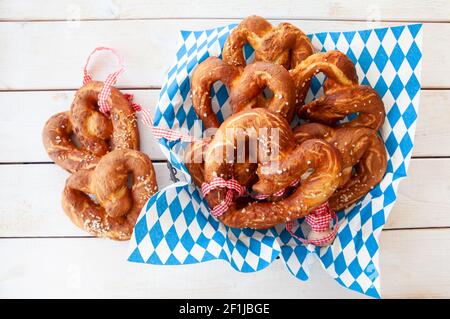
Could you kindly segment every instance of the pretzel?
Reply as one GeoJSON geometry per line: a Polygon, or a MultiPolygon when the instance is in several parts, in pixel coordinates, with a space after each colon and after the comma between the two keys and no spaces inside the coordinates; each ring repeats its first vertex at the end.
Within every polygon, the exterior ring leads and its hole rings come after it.
{"type": "Polygon", "coordinates": [[[288,70],[296,67],[303,60],[314,52],[313,46],[310,40],[300,29],[289,23],[282,23],[275,27],[262,17],[256,16],[249,16],[242,21],[231,33],[226,41],[222,52],[223,60],[228,64],[236,66],[240,68],[245,68],[246,62],[243,53],[243,46],[248,43],[252,46],[255,51],[255,61],[262,61],[279,64],[288,70]]]}
{"type": "Polygon", "coordinates": [[[184,163],[190,174],[195,185],[197,185],[200,189],[204,181],[204,165],[203,156],[206,149],[206,144],[200,141],[196,141],[187,145],[184,155],[184,163]]]}
{"type": "Polygon", "coordinates": [[[344,53],[337,51],[331,51],[323,53],[317,53],[309,57],[299,64],[295,69],[290,71],[295,83],[297,90],[298,98],[298,102],[301,106],[305,99],[310,83],[312,76],[322,71],[327,77],[324,86],[324,96],[317,99],[299,108],[299,116],[310,120],[311,121],[333,126],[350,114],[355,113],[360,114],[350,122],[339,125],[343,127],[353,127],[362,126],[371,128],[376,130],[380,128],[384,122],[385,116],[385,111],[383,102],[377,92],[372,88],[368,86],[358,84],[358,80],[355,68],[351,60],[344,53]]]}
{"type": "Polygon", "coordinates": [[[385,173],[387,165],[387,157],[385,147],[383,142],[375,130],[363,127],[343,127],[335,129],[318,123],[308,123],[294,128],[295,139],[300,144],[309,139],[321,138],[333,145],[339,152],[342,158],[343,166],[339,188],[328,200],[331,208],[336,211],[344,209],[348,207],[365,195],[376,185],[381,181],[385,173]],[[357,172],[353,175],[353,168],[357,172]]]}
{"type": "MultiPolygon", "coordinates": [[[[205,182],[204,175],[204,155],[207,148],[209,144],[202,141],[196,141],[187,145],[184,154],[184,163],[190,174],[195,185],[201,188],[203,183],[205,182]]],[[[238,178],[242,185],[249,186],[255,183],[257,179],[257,175],[248,173],[253,172],[257,169],[257,163],[248,163],[248,161],[240,163],[235,163],[233,169],[233,175],[238,178]]]]}
{"type": "MultiPolygon", "coordinates": [[[[305,216],[310,211],[327,200],[333,193],[339,185],[341,166],[340,157],[335,148],[324,141],[319,139],[310,139],[299,145],[295,142],[293,133],[287,121],[279,115],[264,108],[257,108],[249,110],[245,110],[231,116],[222,124],[208,147],[205,154],[204,181],[209,184],[218,177],[228,181],[233,177],[242,185],[240,178],[233,173],[233,161],[228,161],[226,148],[234,150],[240,138],[255,139],[254,131],[258,136],[261,148],[257,153],[257,161],[258,165],[257,174],[259,178],[258,182],[252,186],[253,190],[260,194],[270,195],[291,185],[292,181],[299,178],[310,169],[315,169],[290,196],[275,202],[259,202],[248,199],[239,199],[230,204],[226,212],[218,217],[222,222],[231,227],[241,228],[248,227],[256,229],[265,229],[269,227],[305,216]],[[278,156],[272,152],[270,158],[266,159],[264,155],[266,151],[275,149],[277,146],[279,150],[278,156]],[[279,136],[278,143],[270,138],[274,136],[275,130],[279,130],[279,136]],[[265,131],[269,133],[261,141],[265,131]]],[[[228,190],[223,187],[212,189],[205,197],[211,209],[225,201],[228,190]]],[[[248,176],[254,172],[247,172],[248,176]]]]}
{"type": "Polygon", "coordinates": [[[118,89],[111,87],[111,92],[108,98],[108,102],[112,108],[110,112],[110,118],[108,118],[97,109],[97,104],[98,96],[103,86],[103,82],[91,81],[86,84],[77,91],[71,107],[71,120],[73,125],[74,131],[78,137],[81,145],[88,151],[98,156],[106,154],[109,150],[120,149],[139,149],[139,134],[137,126],[135,113],[129,101],[118,89]]]}
{"type": "Polygon", "coordinates": [[[69,112],[62,112],[52,116],[46,123],[44,127],[42,136],[44,146],[50,158],[59,166],[72,173],[76,172],[82,169],[90,169],[95,167],[101,157],[95,155],[84,149],[76,146],[72,140],[73,130],[72,122],[70,120],[69,112]]]}
{"type": "Polygon", "coordinates": [[[129,240],[137,218],[142,208],[147,201],[157,190],[157,185],[153,165],[147,155],[136,150],[124,149],[122,150],[115,150],[102,157],[94,169],[78,171],[67,179],[62,198],[62,206],[68,216],[77,226],[98,237],[106,237],[116,240],[129,240]],[[132,185],[130,190],[127,185],[129,173],[132,175],[132,185]],[[88,194],[96,195],[96,202],[90,198],[88,194]]]}
{"type": "Polygon", "coordinates": [[[259,106],[266,107],[275,113],[279,113],[290,122],[295,112],[295,90],[292,79],[287,71],[281,66],[265,62],[256,62],[247,66],[241,73],[237,67],[228,64],[216,57],[209,57],[196,68],[192,74],[191,83],[192,98],[194,109],[206,128],[219,128],[219,122],[212,108],[211,102],[210,89],[213,83],[217,81],[222,81],[228,89],[230,97],[230,103],[233,113],[259,106]],[[266,100],[262,96],[262,92],[267,87],[273,92],[274,96],[266,100]]]}

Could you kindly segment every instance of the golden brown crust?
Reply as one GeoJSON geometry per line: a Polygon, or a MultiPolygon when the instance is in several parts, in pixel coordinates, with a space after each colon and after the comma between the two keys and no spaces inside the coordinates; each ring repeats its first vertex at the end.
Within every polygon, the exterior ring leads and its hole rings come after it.
{"type": "Polygon", "coordinates": [[[243,53],[243,46],[248,43],[252,46],[255,51],[255,61],[263,61],[282,65],[288,70],[296,66],[307,57],[313,53],[314,49],[309,39],[300,29],[289,23],[282,23],[275,27],[262,17],[256,16],[250,16],[246,18],[233,30],[225,43],[222,53],[224,62],[238,67],[242,69],[245,67],[246,63],[243,53]]]}
{"type": "Polygon", "coordinates": [[[190,174],[193,180],[194,184],[201,188],[204,181],[204,168],[203,155],[206,148],[207,144],[200,141],[196,141],[188,145],[185,151],[184,156],[184,163],[190,174]]]}
{"type": "Polygon", "coordinates": [[[385,118],[384,104],[375,90],[368,86],[358,85],[359,86],[346,87],[334,89],[332,93],[328,93],[322,97],[315,100],[302,107],[299,113],[301,117],[309,119],[310,121],[322,123],[327,125],[343,127],[366,127],[378,130],[383,125],[385,118]],[[348,122],[337,125],[338,122],[353,113],[359,113],[356,118],[348,122]]]}
{"type": "Polygon", "coordinates": [[[147,201],[157,190],[157,184],[153,166],[147,155],[138,151],[122,149],[110,152],[102,158],[94,169],[88,170],[82,170],[72,175],[67,179],[62,198],[62,205],[66,213],[77,226],[98,237],[106,237],[117,240],[129,240],[137,218],[142,208],[147,201]],[[129,173],[132,177],[132,184],[131,189],[127,187],[129,173]],[[88,194],[95,195],[97,203],[90,198],[88,194]]]}
{"type": "MultiPolygon", "coordinates": [[[[260,145],[263,151],[257,151],[258,173],[259,181],[253,185],[253,190],[261,194],[270,195],[288,186],[311,168],[315,171],[305,179],[293,194],[276,202],[263,202],[249,201],[241,208],[239,203],[233,203],[229,208],[219,219],[228,226],[241,228],[248,227],[258,229],[268,228],[280,223],[306,216],[309,211],[326,201],[333,193],[339,184],[339,174],[341,170],[340,157],[335,149],[323,140],[314,139],[298,145],[295,142],[293,133],[287,121],[279,115],[263,108],[257,108],[250,110],[245,110],[233,115],[223,123],[208,147],[205,156],[204,179],[208,183],[218,176],[226,180],[234,177],[241,185],[245,185],[239,176],[234,175],[233,162],[227,161],[227,148],[235,148],[238,139],[242,136],[239,129],[251,138],[250,132],[255,132],[259,136],[273,136],[274,130],[278,130],[278,144],[273,140],[263,138],[267,141],[260,145]],[[272,150],[277,146],[279,153],[268,157],[264,156],[264,150],[272,150]],[[229,134],[229,129],[233,129],[233,134],[229,134]]],[[[210,209],[224,201],[227,189],[217,188],[209,193],[206,197],[210,209]]],[[[247,176],[251,176],[255,172],[247,172],[247,176]]]]}
{"type": "Polygon", "coordinates": [[[71,107],[71,119],[75,132],[79,138],[81,145],[89,151],[97,156],[101,156],[105,154],[111,149],[139,149],[139,136],[135,113],[130,103],[122,93],[117,89],[111,86],[111,93],[108,98],[107,102],[111,105],[110,118],[107,117],[99,111],[97,106],[98,96],[103,86],[103,82],[91,81],[79,89],[76,94],[71,107]]]}
{"type": "Polygon", "coordinates": [[[339,188],[329,199],[330,207],[336,211],[347,208],[369,192],[375,186],[381,181],[385,173],[387,165],[387,156],[384,144],[375,130],[363,127],[343,127],[336,129],[317,123],[309,123],[296,127],[294,131],[296,140],[300,144],[309,139],[321,138],[333,145],[339,152],[342,158],[343,166],[339,188]],[[357,173],[352,173],[354,167],[357,173]]]}
{"type": "Polygon", "coordinates": [[[314,54],[306,59],[290,72],[295,84],[297,90],[299,110],[299,116],[314,121],[329,125],[335,125],[349,114],[358,113],[357,118],[344,125],[353,127],[360,126],[368,127],[378,130],[384,122],[385,116],[384,105],[378,93],[372,88],[367,86],[359,85],[355,67],[352,62],[346,55],[339,51],[329,51],[314,54]],[[312,76],[321,72],[327,76],[324,86],[324,96],[313,101],[303,106],[306,95],[309,89],[312,76]]]}
{"type": "Polygon", "coordinates": [[[112,106],[109,118],[97,110],[98,95],[103,86],[103,82],[89,82],[77,91],[70,112],[62,112],[51,117],[46,123],[43,130],[42,137],[44,146],[50,158],[58,165],[69,172],[74,173],[81,169],[89,169],[95,167],[101,157],[111,150],[120,149],[139,149],[139,135],[135,113],[129,102],[122,93],[115,88],[111,88],[111,94],[107,102],[112,106]],[[78,139],[78,145],[72,138],[78,139]]]}
{"type": "Polygon", "coordinates": [[[46,123],[43,130],[42,137],[44,146],[50,158],[58,165],[69,172],[73,173],[82,169],[90,169],[96,166],[100,158],[97,156],[82,148],[78,148],[72,140],[73,128],[69,116],[69,112],[62,112],[52,116],[46,123]]]}
{"type": "Polygon", "coordinates": [[[230,92],[232,83],[239,75],[238,69],[230,65],[224,63],[223,61],[216,57],[210,57],[198,65],[194,71],[191,78],[191,87],[193,106],[197,114],[206,128],[216,128],[220,126],[211,104],[211,94],[210,96],[211,87],[216,81],[222,81],[230,92]]]}
{"type": "Polygon", "coordinates": [[[204,124],[206,128],[219,128],[219,123],[215,114],[212,108],[210,90],[213,83],[219,80],[223,82],[228,89],[230,97],[230,104],[234,113],[247,109],[255,107],[265,107],[274,112],[279,113],[285,117],[289,122],[292,118],[295,111],[295,91],[293,82],[288,72],[282,66],[264,62],[257,62],[245,67],[242,73],[235,67],[227,64],[218,58],[214,57],[210,57],[200,64],[194,71],[191,80],[192,99],[194,108],[197,114],[204,124]],[[266,86],[273,92],[274,96],[268,99],[263,98],[262,94],[266,86]]]}
{"type": "Polygon", "coordinates": [[[230,94],[230,103],[233,109],[233,113],[260,106],[263,106],[275,113],[279,114],[289,122],[292,120],[295,109],[295,91],[292,79],[287,71],[279,65],[263,62],[256,62],[247,66],[239,78],[234,84],[230,94]],[[273,96],[266,100],[264,105],[259,105],[257,97],[261,94],[266,87],[273,92],[273,96]]]}

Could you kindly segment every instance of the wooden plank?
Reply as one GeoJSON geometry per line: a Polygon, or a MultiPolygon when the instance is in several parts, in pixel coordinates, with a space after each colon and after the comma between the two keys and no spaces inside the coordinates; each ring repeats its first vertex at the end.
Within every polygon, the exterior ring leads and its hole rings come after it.
{"type": "MultiPolygon", "coordinates": [[[[52,164],[30,164],[28,165],[0,165],[0,214],[0,237],[23,237],[72,236],[86,236],[87,234],[73,226],[64,213],[60,205],[60,198],[67,175],[64,171],[52,164]]],[[[450,227],[450,199],[447,194],[450,187],[450,159],[412,160],[409,177],[400,184],[399,197],[385,229],[436,227],[450,227]]],[[[167,186],[170,182],[168,169],[165,163],[156,163],[155,166],[160,188],[167,186]]]]}
{"type": "MultiPolygon", "coordinates": [[[[67,217],[61,207],[61,195],[64,187],[65,181],[69,174],[53,164],[31,164],[29,165],[0,165],[1,186],[2,192],[0,196],[0,214],[1,218],[0,229],[0,237],[43,236],[90,236],[73,225],[67,217]]],[[[160,188],[166,187],[171,183],[166,163],[155,163],[158,184],[160,188]]]]}
{"type": "MultiPolygon", "coordinates": [[[[217,298],[358,298],[362,296],[341,287],[319,267],[313,268],[311,280],[301,283],[288,274],[283,262],[276,261],[266,269],[256,273],[246,274],[238,273],[223,261],[213,261],[202,264],[169,267],[128,263],[125,260],[127,256],[127,244],[91,238],[65,239],[0,239],[0,297],[35,297],[44,298],[51,297],[66,298],[73,297],[96,298],[119,297],[150,298],[207,298],[213,296],[217,298]],[[119,277],[124,280],[110,280],[119,277]]],[[[428,230],[384,231],[381,237],[381,280],[382,294],[384,298],[431,298],[436,297],[450,298],[450,275],[448,271],[449,255],[444,252],[450,248],[450,229],[443,230],[428,230]]]]}
{"type": "Polygon", "coordinates": [[[439,227],[450,227],[450,216],[448,213],[450,209],[450,197],[448,196],[450,188],[450,159],[413,159],[410,164],[407,178],[400,183],[398,195],[398,200],[393,209],[386,225],[386,229],[395,228],[416,228],[439,227]]]}
{"type": "Polygon", "coordinates": [[[382,295],[386,298],[450,298],[450,273],[448,270],[448,264],[450,257],[447,252],[450,248],[450,229],[420,230],[386,231],[381,234],[381,279],[382,295]]]}
{"type": "Polygon", "coordinates": [[[82,239],[0,239],[0,246],[0,297],[5,298],[22,297],[55,298],[212,298],[281,298],[316,298],[320,297],[361,298],[357,293],[345,290],[319,268],[315,269],[312,280],[305,282],[299,281],[291,276],[282,262],[277,261],[263,271],[246,274],[237,272],[224,261],[212,261],[201,264],[169,267],[137,264],[126,262],[127,254],[127,243],[114,242],[96,239],[84,238],[82,239]]]}
{"type": "MultiPolygon", "coordinates": [[[[28,91],[26,92],[0,92],[0,142],[0,163],[37,162],[43,162],[50,161],[43,147],[41,139],[41,132],[46,121],[51,115],[68,109],[73,99],[74,91],[28,91]],[[17,123],[21,123],[19,131],[17,123]]],[[[450,102],[450,90],[423,90],[421,94],[419,117],[414,150],[414,156],[450,156],[450,132],[447,128],[450,121],[450,113],[448,109],[450,102]]],[[[141,150],[149,155],[153,160],[162,160],[166,159],[153,138],[150,130],[140,122],[141,142],[141,150]]],[[[127,90],[126,93],[134,93],[136,102],[150,109],[153,115],[159,92],[155,90],[127,90]]]]}
{"type": "Polygon", "coordinates": [[[79,0],[71,1],[70,4],[55,0],[42,0],[30,2],[23,0],[3,0],[0,4],[0,20],[55,20],[78,19],[143,19],[166,18],[240,18],[254,14],[262,15],[268,18],[301,19],[376,20],[407,21],[449,21],[450,3],[437,0],[427,2],[416,0],[399,1],[385,0],[372,0],[369,4],[359,1],[339,1],[329,0],[312,2],[304,0],[295,1],[283,0],[277,1],[275,6],[271,0],[250,0],[246,1],[232,0],[224,2],[218,2],[203,0],[192,2],[174,0],[161,2],[157,1],[150,2],[133,0],[97,1],[79,0]]]}
{"type": "MultiPolygon", "coordinates": [[[[100,45],[114,47],[125,57],[127,70],[119,80],[119,87],[137,88],[160,87],[167,69],[174,60],[179,29],[200,30],[240,21],[235,19],[204,19],[200,20],[186,19],[162,20],[82,21],[77,23],[57,22],[5,22],[0,24],[0,37],[3,43],[8,43],[0,52],[0,90],[67,89],[76,89],[80,85],[82,69],[86,58],[92,49],[100,45]]],[[[423,88],[450,88],[450,78],[443,72],[435,71],[450,69],[450,60],[445,57],[450,41],[450,23],[427,23],[424,27],[424,35],[423,88]]],[[[393,25],[393,23],[375,23],[340,21],[291,20],[291,22],[301,27],[305,32],[357,30],[372,27],[393,25]]],[[[98,58],[93,69],[101,80],[112,68],[110,60],[105,59],[100,63],[98,58]]]]}
{"type": "MultiPolygon", "coordinates": [[[[34,92],[0,92],[0,137],[0,148],[2,151],[0,155],[0,162],[46,162],[51,161],[46,153],[42,143],[41,133],[47,119],[52,115],[69,109],[74,97],[75,91],[36,91],[34,92]]],[[[158,145],[155,141],[149,128],[144,125],[141,121],[141,114],[138,114],[139,122],[141,146],[141,150],[155,160],[165,159],[158,145]]],[[[124,91],[124,93],[136,93],[134,101],[152,110],[153,115],[159,93],[157,90],[140,90],[138,91],[124,91]]]]}
{"type": "Polygon", "coordinates": [[[450,130],[448,129],[450,121],[450,90],[422,90],[420,100],[418,122],[415,136],[413,156],[450,156],[450,130]]]}

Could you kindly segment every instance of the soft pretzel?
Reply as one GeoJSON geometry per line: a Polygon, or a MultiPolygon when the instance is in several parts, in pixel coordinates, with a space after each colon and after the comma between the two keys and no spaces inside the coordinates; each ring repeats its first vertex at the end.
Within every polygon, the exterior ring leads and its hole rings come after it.
{"type": "Polygon", "coordinates": [[[44,146],[50,158],[59,166],[72,173],[76,172],[82,169],[90,169],[96,166],[100,158],[85,149],[77,147],[72,140],[73,130],[72,122],[70,120],[69,112],[61,112],[51,117],[46,123],[44,127],[42,136],[44,146]]]}
{"type": "Polygon", "coordinates": [[[371,189],[381,181],[385,173],[387,165],[387,157],[385,147],[383,142],[375,130],[363,127],[344,127],[336,129],[317,123],[308,123],[294,128],[295,139],[300,144],[309,139],[321,138],[333,145],[341,154],[343,166],[341,179],[339,188],[336,191],[328,200],[331,208],[336,211],[347,208],[369,192],[371,189]],[[355,167],[355,173],[352,172],[355,167]]]}
{"type": "Polygon", "coordinates": [[[78,171],[67,179],[62,198],[62,206],[66,213],[77,226],[98,237],[106,237],[117,240],[129,240],[137,218],[142,208],[147,201],[157,190],[157,185],[153,165],[147,155],[135,150],[124,149],[122,150],[115,150],[102,157],[98,164],[94,169],[78,171]],[[128,187],[128,175],[132,175],[132,185],[130,190],[128,187]],[[96,196],[96,202],[90,198],[89,194],[96,196]]]}
{"type": "MultiPolygon", "coordinates": [[[[204,175],[204,155],[209,143],[205,143],[205,141],[195,141],[187,146],[184,152],[184,163],[190,174],[193,180],[194,184],[201,188],[203,183],[205,182],[204,175]]],[[[257,167],[257,163],[250,163],[248,157],[243,159],[238,163],[234,163],[233,170],[233,175],[239,180],[242,185],[249,186],[254,184],[257,180],[257,176],[254,173],[257,167]]]]}
{"type": "Polygon", "coordinates": [[[309,57],[299,64],[295,69],[290,71],[295,83],[297,90],[299,104],[302,105],[307,94],[312,76],[322,71],[327,77],[324,86],[324,96],[317,99],[299,108],[299,116],[314,122],[319,122],[328,125],[336,125],[338,121],[353,113],[358,113],[357,117],[351,121],[340,126],[346,127],[353,127],[362,126],[374,129],[379,129],[384,122],[385,116],[385,112],[384,105],[381,98],[375,90],[368,86],[358,84],[358,80],[355,68],[352,62],[346,55],[339,51],[330,51],[323,53],[317,53],[309,57]]]}
{"type": "Polygon", "coordinates": [[[255,51],[255,60],[269,62],[279,64],[283,66],[288,70],[296,67],[303,60],[314,52],[313,46],[310,40],[300,29],[289,23],[282,23],[275,27],[262,17],[256,16],[251,16],[244,19],[231,33],[225,43],[222,53],[224,62],[241,68],[245,68],[246,62],[243,53],[243,46],[248,43],[252,46],[255,51]]]}
{"type": "Polygon", "coordinates": [[[204,181],[204,153],[207,147],[207,144],[200,141],[196,141],[187,145],[184,154],[184,163],[190,174],[195,185],[197,185],[200,189],[204,181]]]}
{"type": "MultiPolygon", "coordinates": [[[[222,124],[206,150],[205,157],[204,178],[206,183],[211,183],[217,176],[227,181],[233,177],[242,185],[242,181],[234,174],[232,161],[227,157],[227,149],[234,151],[239,139],[245,138],[252,139],[256,137],[260,141],[256,160],[258,164],[257,174],[260,180],[251,188],[259,194],[270,195],[289,186],[294,180],[299,178],[310,169],[314,170],[291,195],[279,201],[273,202],[259,202],[247,199],[242,201],[238,200],[231,204],[226,212],[218,218],[229,227],[263,229],[305,216],[310,211],[327,200],[333,193],[339,185],[341,168],[341,161],[336,149],[323,140],[317,139],[310,139],[299,145],[296,144],[293,133],[287,121],[279,115],[264,108],[256,108],[249,110],[245,110],[231,116],[222,124]],[[278,133],[278,141],[270,138],[278,133]],[[265,156],[267,151],[271,152],[270,157],[265,156]],[[278,154],[274,153],[278,149],[278,154]]],[[[227,195],[227,189],[222,187],[211,191],[205,196],[210,208],[220,204],[224,201],[227,195]]],[[[249,176],[255,172],[247,172],[249,176]]]]}
{"type": "Polygon", "coordinates": [[[192,99],[194,108],[197,114],[204,124],[206,128],[219,128],[219,122],[212,108],[210,91],[213,83],[217,81],[222,81],[228,89],[230,97],[230,104],[234,113],[257,106],[266,107],[275,113],[279,113],[290,122],[295,112],[295,90],[293,82],[288,72],[282,66],[264,62],[256,62],[245,67],[242,73],[236,67],[228,64],[216,57],[209,57],[196,68],[192,74],[191,83],[192,99]],[[273,96],[268,99],[262,98],[262,92],[267,87],[273,92],[273,96]]]}
{"type": "Polygon", "coordinates": [[[91,81],[79,89],[76,94],[71,107],[71,119],[74,130],[82,146],[92,153],[98,156],[104,155],[111,149],[139,149],[139,135],[135,113],[129,101],[118,89],[111,87],[111,92],[108,98],[108,102],[111,106],[110,119],[99,111],[97,106],[98,96],[103,87],[103,82],[91,81]]]}

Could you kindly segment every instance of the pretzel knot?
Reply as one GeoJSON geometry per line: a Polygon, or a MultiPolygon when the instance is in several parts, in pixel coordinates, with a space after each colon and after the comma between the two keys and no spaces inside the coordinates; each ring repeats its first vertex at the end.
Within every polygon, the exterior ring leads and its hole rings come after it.
{"type": "Polygon", "coordinates": [[[95,168],[88,170],[81,170],[73,174],[67,179],[62,198],[62,205],[67,215],[77,226],[98,237],[106,237],[117,240],[128,240],[132,233],[134,225],[142,207],[157,190],[156,178],[152,163],[146,154],[134,150],[114,150],[102,157],[95,168]],[[130,188],[127,187],[129,175],[131,175],[132,184],[130,188]],[[95,195],[94,201],[89,195],[95,195]]]}
{"type": "MultiPolygon", "coordinates": [[[[300,182],[300,186],[284,197],[276,201],[258,202],[248,197],[238,198],[234,201],[229,188],[215,187],[211,189],[205,188],[204,193],[210,208],[219,210],[218,218],[225,224],[231,227],[242,228],[266,229],[278,224],[306,216],[313,208],[325,202],[333,193],[339,184],[341,167],[341,160],[336,150],[325,141],[317,139],[308,140],[301,144],[297,145],[291,128],[286,120],[280,115],[263,108],[255,108],[237,113],[226,119],[219,129],[207,148],[204,161],[204,183],[209,184],[216,181],[217,176],[226,181],[218,180],[223,185],[229,180],[236,180],[238,185],[251,186],[254,192],[264,195],[272,195],[290,186],[312,168],[312,173],[300,182]],[[231,161],[225,154],[231,154],[227,148],[235,151],[238,139],[252,139],[256,137],[250,132],[256,132],[259,139],[264,141],[256,155],[256,163],[237,163],[236,159],[231,161]],[[263,136],[260,130],[271,132],[279,129],[278,140],[263,136]],[[264,158],[265,150],[279,148],[279,152],[270,159],[264,158]],[[259,177],[256,183],[250,177],[259,177]],[[237,130],[226,131],[233,128],[243,129],[237,130]]],[[[238,188],[238,194],[244,193],[243,188],[238,188]]]]}
{"type": "Polygon", "coordinates": [[[64,112],[54,115],[45,124],[42,135],[44,146],[50,158],[58,165],[69,172],[73,173],[83,169],[90,169],[96,166],[101,157],[110,151],[117,149],[139,149],[139,134],[136,119],[136,115],[130,100],[115,88],[111,87],[108,100],[111,107],[110,115],[106,116],[98,110],[98,96],[103,87],[103,82],[90,81],[78,90],[73,101],[70,112],[64,112]]]}
{"type": "Polygon", "coordinates": [[[366,194],[376,185],[381,181],[386,171],[387,165],[387,158],[385,146],[382,140],[375,130],[364,127],[343,127],[333,128],[317,123],[308,123],[299,126],[294,129],[294,133],[297,143],[302,143],[307,140],[317,138],[323,139],[335,147],[341,156],[343,166],[340,175],[340,181],[339,186],[335,193],[329,198],[329,202],[332,209],[338,211],[347,208],[366,194]]]}
{"type": "Polygon", "coordinates": [[[243,53],[243,46],[248,42],[255,51],[255,60],[279,64],[288,70],[293,68],[315,51],[310,40],[300,29],[289,23],[282,23],[275,27],[262,17],[256,16],[251,16],[244,19],[231,33],[225,43],[222,54],[224,62],[241,68],[245,68],[246,62],[243,53]]]}
{"type": "Polygon", "coordinates": [[[225,200],[211,209],[212,216],[218,217],[227,211],[229,207],[236,197],[240,197],[244,195],[247,191],[245,187],[239,184],[235,179],[225,180],[219,177],[215,177],[210,183],[203,183],[201,187],[202,192],[205,197],[213,190],[217,188],[226,188],[227,190],[225,200]]]}
{"type": "Polygon", "coordinates": [[[240,111],[257,107],[264,107],[283,116],[290,122],[295,112],[295,92],[294,83],[288,71],[279,65],[265,62],[256,62],[247,66],[242,71],[235,66],[228,64],[216,57],[209,57],[194,70],[191,80],[192,100],[194,109],[206,128],[218,128],[220,124],[212,108],[211,99],[211,86],[218,81],[222,81],[228,90],[232,112],[236,113],[240,111]],[[266,87],[273,91],[273,96],[269,98],[263,97],[263,92],[266,87]]]}
{"type": "Polygon", "coordinates": [[[353,127],[360,126],[376,129],[381,127],[385,118],[385,111],[382,99],[374,89],[368,86],[358,84],[358,79],[355,67],[353,63],[346,55],[339,51],[330,51],[313,54],[303,61],[294,69],[290,71],[297,89],[297,95],[300,108],[298,113],[301,118],[305,118],[311,121],[333,126],[353,127]],[[324,96],[323,96],[303,106],[305,98],[310,86],[311,78],[322,71],[327,77],[324,86],[324,96]],[[342,124],[337,123],[351,114],[357,114],[358,116],[350,122],[342,124]]]}

